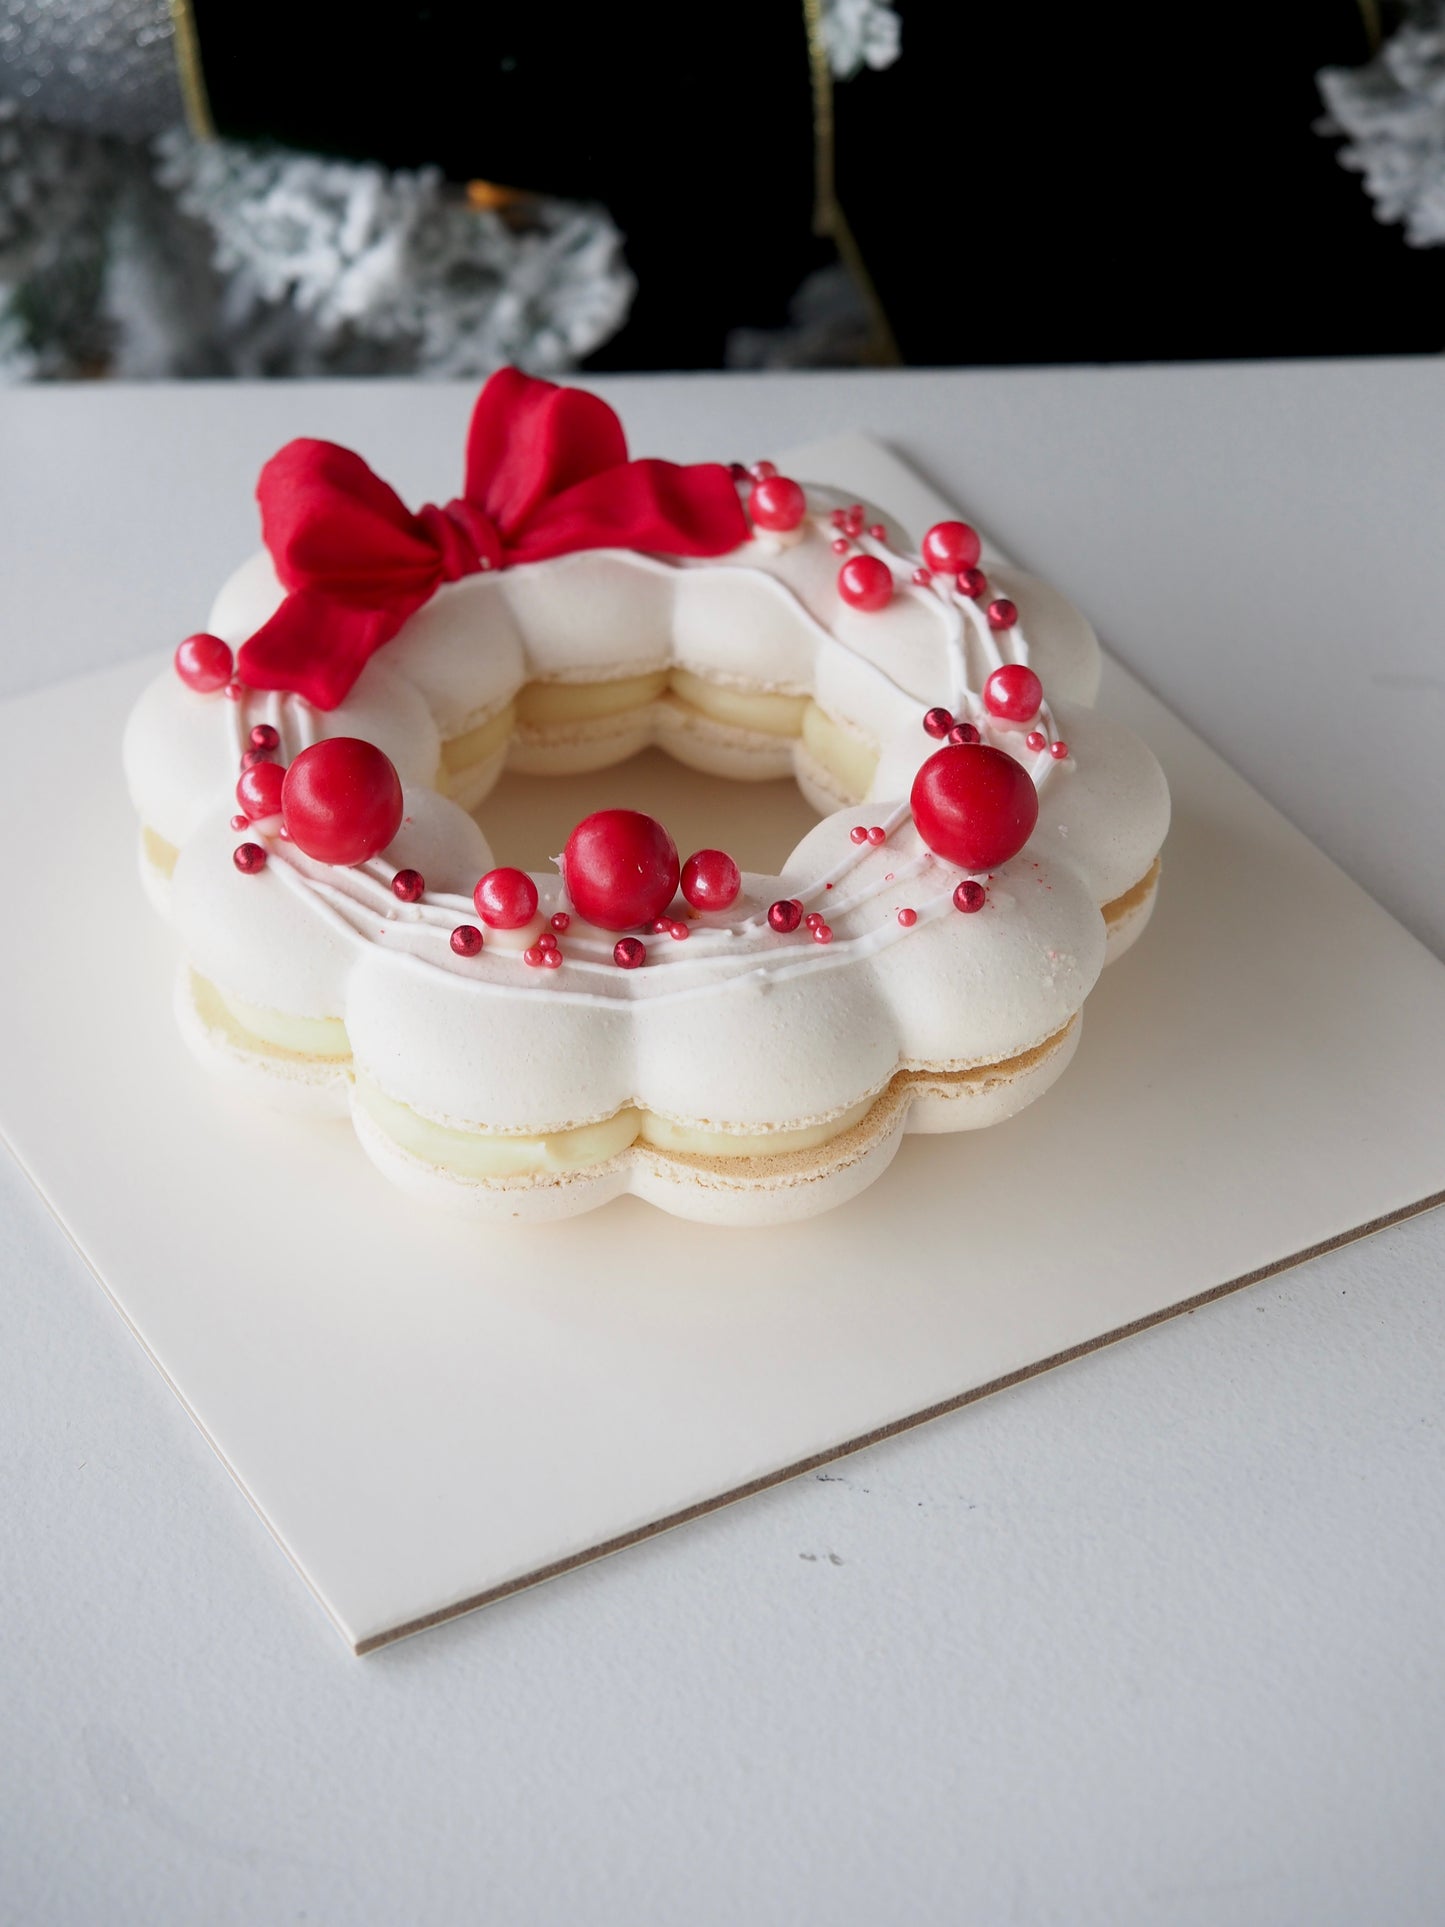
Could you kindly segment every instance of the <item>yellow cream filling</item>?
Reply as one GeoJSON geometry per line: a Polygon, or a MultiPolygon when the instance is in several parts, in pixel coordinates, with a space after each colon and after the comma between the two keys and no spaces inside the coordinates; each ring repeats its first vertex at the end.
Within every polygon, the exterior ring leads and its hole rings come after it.
{"type": "Polygon", "coordinates": [[[802,729],[804,714],[809,704],[808,697],[746,690],[710,681],[690,671],[676,667],[671,674],[671,688],[683,702],[715,720],[731,726],[780,737],[796,737],[802,729]]]}
{"type": "Polygon", "coordinates": [[[349,1059],[351,1052],[348,1034],[342,1019],[330,1017],[301,1017],[247,1003],[198,977],[195,982],[203,984],[247,1038],[255,1038],[270,1046],[301,1056],[338,1060],[349,1059]]]}
{"type": "Polygon", "coordinates": [[[518,718],[523,724],[542,727],[591,720],[643,706],[661,695],[668,685],[668,672],[665,670],[602,682],[574,683],[540,681],[527,684],[519,692],[516,706],[518,718]]]}
{"type": "Polygon", "coordinates": [[[164,877],[171,878],[179,856],[179,850],[148,826],[142,826],[141,834],[144,857],[149,864],[164,877]]]}
{"type": "Polygon", "coordinates": [[[522,1136],[447,1126],[426,1118],[382,1092],[367,1079],[356,1078],[356,1098],[373,1122],[395,1143],[424,1162],[467,1178],[484,1179],[566,1172],[602,1162],[639,1141],[667,1150],[725,1159],[810,1150],[845,1132],[865,1114],[872,1100],[866,1100],[836,1118],[820,1125],[763,1133],[722,1132],[679,1124],[638,1107],[626,1107],[608,1119],[565,1131],[535,1136],[522,1136]]]}
{"type": "Polygon", "coordinates": [[[867,794],[877,769],[879,754],[876,747],[836,720],[814,702],[809,702],[803,716],[801,732],[804,744],[813,758],[848,797],[858,799],[867,794]]]}
{"type": "Polygon", "coordinates": [[[515,727],[518,712],[516,703],[509,703],[495,715],[471,730],[442,744],[438,787],[446,792],[448,778],[470,770],[506,748],[515,727]]]}

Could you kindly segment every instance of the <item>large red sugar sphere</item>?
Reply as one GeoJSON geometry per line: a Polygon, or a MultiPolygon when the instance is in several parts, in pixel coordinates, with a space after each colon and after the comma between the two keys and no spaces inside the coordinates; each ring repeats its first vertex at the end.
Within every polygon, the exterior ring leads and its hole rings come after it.
{"type": "Polygon", "coordinates": [[[234,664],[232,650],[222,639],[204,631],[187,637],[177,647],[174,657],[175,672],[187,686],[199,693],[213,693],[223,688],[231,678],[234,664]]]}
{"type": "Polygon", "coordinates": [[[473,894],[475,907],[483,922],[492,928],[515,929],[527,924],[536,915],[539,893],[529,873],[510,867],[492,869],[477,882],[473,894]]]}
{"type": "Polygon", "coordinates": [[[759,481],[752,490],[749,506],[751,517],[755,525],[769,531],[786,532],[796,529],[801,523],[806,512],[806,497],[803,489],[795,480],[781,476],[772,476],[759,481]]]}
{"type": "Polygon", "coordinates": [[[987,871],[1005,862],[1025,846],[1038,818],[1038,795],[1032,779],[1016,760],[997,748],[980,743],[944,747],[925,760],[914,781],[910,800],[915,823],[925,843],[935,854],[970,871],[987,871]]]}
{"type": "Polygon", "coordinates": [[[728,909],[736,900],[740,891],[741,877],[738,865],[727,853],[716,849],[703,849],[690,856],[681,872],[681,886],[684,897],[691,906],[702,911],[720,911],[728,909]]]}
{"type": "Polygon", "coordinates": [[[396,835],[403,817],[402,788],[394,766],[378,747],[361,739],[342,737],[323,740],[301,751],[288,766],[280,794],[284,825],[294,845],[316,860],[339,865],[357,865],[382,851],[396,835]]]}
{"type": "Polygon", "coordinates": [[[922,552],[924,561],[935,573],[954,574],[973,567],[978,562],[981,552],[980,538],[971,526],[957,519],[934,524],[923,537],[922,552]]]}
{"type": "Polygon", "coordinates": [[[619,931],[650,923],[665,911],[678,887],[680,871],[677,848],[663,825],[650,816],[632,810],[610,809],[593,813],[578,824],[569,838],[562,859],[563,880],[574,907],[586,919],[602,928],[619,931]]]}
{"type": "Polygon", "coordinates": [[[280,764],[262,760],[243,770],[236,787],[236,800],[242,812],[253,822],[280,812],[285,771],[280,764]]]}

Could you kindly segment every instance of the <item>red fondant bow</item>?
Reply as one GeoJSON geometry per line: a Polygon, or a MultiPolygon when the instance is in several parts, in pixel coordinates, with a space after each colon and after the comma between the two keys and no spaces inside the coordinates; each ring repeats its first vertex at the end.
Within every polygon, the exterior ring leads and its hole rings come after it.
{"type": "Polygon", "coordinates": [[[258,485],[264,539],[287,595],[283,603],[239,651],[238,675],[252,687],[294,691],[322,709],[333,709],[347,694],[367,661],[441,586],[472,573],[604,546],[692,557],[726,553],[747,539],[749,528],[727,467],[628,459],[624,433],[613,411],[595,395],[532,378],[510,367],[491,376],[477,401],[468,436],[464,495],[441,508],[429,505],[414,515],[357,454],[329,442],[293,440],[264,466],[258,485]]]}

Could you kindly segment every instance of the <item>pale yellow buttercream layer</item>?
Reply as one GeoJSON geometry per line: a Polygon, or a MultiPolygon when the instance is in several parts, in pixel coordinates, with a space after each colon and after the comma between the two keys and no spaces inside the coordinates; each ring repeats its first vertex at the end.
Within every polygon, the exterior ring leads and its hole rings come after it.
{"type": "Polygon", "coordinates": [[[661,696],[668,684],[668,672],[663,670],[640,675],[597,682],[573,683],[541,680],[524,685],[516,700],[516,713],[523,724],[536,727],[588,721],[640,707],[661,696]]]}
{"type": "Polygon", "coordinates": [[[438,786],[445,791],[447,778],[469,770],[488,760],[506,747],[515,729],[518,711],[516,703],[509,703],[494,715],[472,729],[443,743],[441,749],[441,781],[438,786]]]}
{"type": "Polygon", "coordinates": [[[320,1058],[333,1061],[350,1059],[351,1047],[345,1025],[341,1019],[332,1017],[301,1017],[241,1001],[203,978],[196,981],[203,983],[243,1032],[269,1045],[299,1056],[320,1058]]]}
{"type": "Polygon", "coordinates": [[[671,671],[671,686],[677,698],[712,719],[733,727],[779,737],[795,737],[800,734],[809,697],[754,690],[716,683],[680,667],[671,671]]]}
{"type": "Polygon", "coordinates": [[[831,716],[814,702],[809,701],[803,715],[801,731],[803,742],[814,759],[848,797],[858,800],[867,794],[877,769],[879,752],[876,746],[831,716]]]}

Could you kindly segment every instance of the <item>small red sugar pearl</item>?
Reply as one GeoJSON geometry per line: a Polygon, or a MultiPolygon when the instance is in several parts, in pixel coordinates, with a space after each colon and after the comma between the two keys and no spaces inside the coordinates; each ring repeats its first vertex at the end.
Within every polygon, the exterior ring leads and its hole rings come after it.
{"type": "Polygon", "coordinates": [[[563,961],[563,956],[559,948],[554,945],[552,948],[544,950],[542,959],[544,967],[551,969],[559,968],[563,961]]]}
{"type": "Polygon", "coordinates": [[[813,941],[820,944],[826,944],[831,943],[833,936],[833,931],[825,922],[820,922],[812,926],[811,933],[813,941]]]}
{"type": "Polygon", "coordinates": [[[987,604],[986,615],[990,626],[996,630],[1005,630],[1014,627],[1018,620],[1018,612],[1015,604],[1009,598],[998,598],[987,604]]]}
{"type": "Polygon", "coordinates": [[[636,969],[646,962],[646,947],[638,938],[626,937],[618,941],[614,947],[613,956],[617,966],[624,969],[636,969]]]}
{"type": "Polygon", "coordinates": [[[516,929],[529,922],[536,913],[538,902],[537,888],[529,874],[517,868],[501,867],[487,872],[474,886],[473,899],[476,910],[485,925],[499,929],[516,929]]]}
{"type": "Polygon", "coordinates": [[[769,460],[759,460],[751,465],[749,472],[754,482],[761,483],[774,478],[777,474],[776,464],[769,460]]]}
{"type": "Polygon", "coordinates": [[[980,601],[988,589],[987,577],[981,569],[973,567],[959,571],[956,580],[956,586],[960,594],[974,601],[980,601]]]}
{"type": "Polygon", "coordinates": [[[981,909],[985,901],[986,893],[983,885],[972,879],[966,879],[958,885],[953,894],[953,901],[959,912],[972,913],[981,909]]]}
{"type": "Polygon", "coordinates": [[[523,960],[529,967],[538,968],[542,967],[547,953],[540,944],[534,944],[526,948],[523,952],[523,960]]]}
{"type": "Polygon", "coordinates": [[[826,921],[820,912],[813,912],[808,914],[805,920],[807,928],[811,931],[815,930],[826,921]]]}
{"type": "Polygon", "coordinates": [[[671,929],[671,920],[665,916],[659,916],[651,922],[650,928],[653,934],[665,934],[671,929]]]}
{"type": "Polygon", "coordinates": [[[876,556],[857,555],[845,562],[838,573],[838,590],[841,597],[851,608],[874,614],[887,606],[893,595],[893,577],[888,565],[876,556]]]}
{"type": "Polygon", "coordinates": [[[923,718],[923,727],[926,733],[936,739],[943,739],[954,725],[954,717],[946,707],[934,706],[926,711],[923,718]]]}
{"type": "Polygon", "coordinates": [[[254,842],[246,842],[237,846],[233,853],[233,859],[236,869],[246,875],[255,874],[265,867],[267,860],[267,852],[263,846],[254,842]]]}
{"type": "Polygon", "coordinates": [[[686,941],[690,936],[690,931],[686,923],[680,920],[674,920],[668,924],[667,929],[669,935],[675,941],[686,941]]]}
{"type": "Polygon", "coordinates": [[[870,525],[867,532],[872,539],[879,542],[886,542],[887,534],[885,526],[879,522],[870,525]]]}
{"type": "Polygon", "coordinates": [[[866,835],[868,843],[875,847],[880,846],[886,842],[887,833],[883,827],[875,825],[868,828],[866,835]]]}
{"type": "Polygon", "coordinates": [[[772,929],[783,934],[791,933],[798,928],[803,918],[803,906],[797,899],[784,899],[773,902],[768,911],[768,921],[772,929]]]}
{"type": "Polygon", "coordinates": [[[251,747],[244,751],[240,760],[240,767],[243,772],[251,769],[257,765],[270,759],[270,751],[266,749],[257,747],[251,747]]]}
{"type": "Polygon", "coordinates": [[[1056,760],[1062,761],[1069,756],[1069,747],[1067,743],[1061,740],[1056,740],[1049,745],[1049,754],[1056,760]]]}
{"type": "Polygon", "coordinates": [[[983,694],[985,705],[991,714],[1004,720],[1022,722],[1032,719],[1038,712],[1043,700],[1043,686],[1033,670],[1022,664],[1007,664],[993,671],[986,681],[983,694]]]}
{"type": "Polygon", "coordinates": [[[759,482],[753,491],[749,503],[749,513],[755,526],[771,532],[788,532],[798,528],[804,517],[807,505],[804,490],[797,482],[787,477],[775,476],[759,482]]]}
{"type": "Polygon", "coordinates": [[[1029,732],[1025,739],[1026,747],[1037,753],[1045,747],[1046,737],[1040,732],[1035,730],[1029,732]]]}
{"type": "Polygon", "coordinates": [[[981,742],[980,734],[976,727],[968,723],[957,723],[947,733],[947,742],[952,745],[967,745],[981,742]]]}
{"type": "Polygon", "coordinates": [[[854,503],[846,510],[845,527],[849,534],[856,537],[864,531],[865,513],[861,504],[854,503]]]}
{"type": "Polygon", "coordinates": [[[450,946],[457,955],[468,958],[474,957],[479,954],[483,947],[483,934],[476,926],[464,924],[454,928],[450,936],[450,946]]]}
{"type": "Polygon", "coordinates": [[[244,813],[238,813],[230,818],[230,828],[234,831],[240,831],[249,827],[250,820],[244,813]]]}
{"type": "Polygon", "coordinates": [[[281,766],[273,762],[261,761],[242,772],[235,790],[237,805],[251,821],[276,815],[281,811],[285,773],[281,766]]]}
{"type": "Polygon", "coordinates": [[[929,586],[933,580],[933,572],[927,568],[921,566],[914,569],[912,573],[912,583],[920,588],[929,586]]]}
{"type": "Polygon", "coordinates": [[[835,507],[830,513],[830,522],[833,527],[840,530],[844,528],[847,520],[846,511],[840,507],[835,507]]]}
{"type": "Polygon", "coordinates": [[[564,933],[570,928],[571,918],[568,913],[560,911],[553,914],[549,920],[553,932],[564,933]]]}
{"type": "Polygon", "coordinates": [[[391,887],[394,895],[402,902],[411,903],[419,901],[424,894],[425,886],[423,875],[414,868],[404,868],[397,871],[393,877],[391,887]]]}
{"type": "Polygon", "coordinates": [[[555,951],[559,948],[556,935],[548,930],[539,935],[536,946],[545,952],[555,951]]]}
{"type": "Polygon", "coordinates": [[[692,907],[701,911],[720,911],[728,909],[736,900],[741,890],[741,872],[733,858],[723,851],[715,849],[704,849],[693,853],[682,867],[679,881],[683,896],[692,907]]]}
{"type": "Polygon", "coordinates": [[[855,825],[849,832],[851,842],[858,846],[868,841],[868,832],[866,827],[862,825],[855,825]]]}
{"type": "Polygon", "coordinates": [[[981,542],[975,530],[963,521],[950,520],[934,524],[924,536],[922,548],[923,561],[938,573],[956,573],[977,563],[981,550],[981,542]]]}
{"type": "Polygon", "coordinates": [[[262,723],[252,727],[249,738],[252,749],[266,753],[274,752],[280,746],[280,736],[276,728],[270,724],[262,723]]]}
{"type": "Polygon", "coordinates": [[[834,538],[831,545],[835,554],[842,556],[849,554],[852,544],[844,535],[834,538]]]}
{"type": "Polygon", "coordinates": [[[190,688],[198,693],[213,693],[226,687],[232,676],[234,661],[232,650],[221,638],[202,631],[185,638],[178,646],[174,655],[174,667],[179,678],[190,688]]]}
{"type": "Polygon", "coordinates": [[[897,914],[897,921],[903,928],[912,928],[917,922],[917,911],[911,908],[901,908],[897,914]]]}

